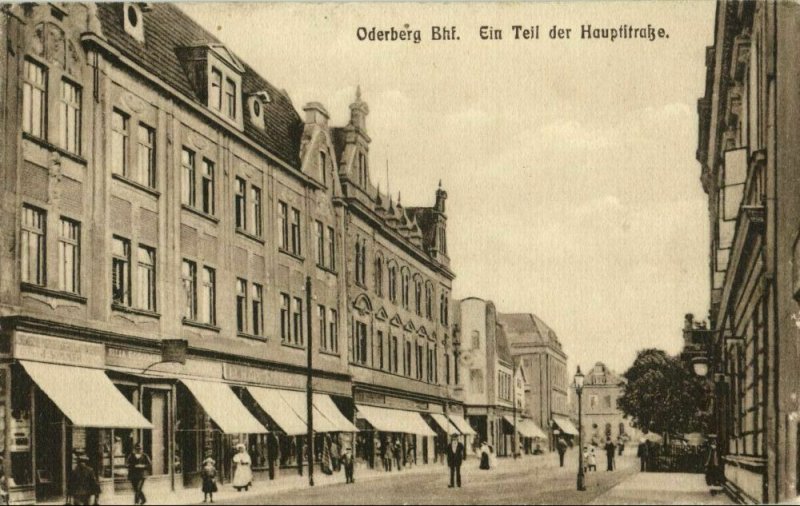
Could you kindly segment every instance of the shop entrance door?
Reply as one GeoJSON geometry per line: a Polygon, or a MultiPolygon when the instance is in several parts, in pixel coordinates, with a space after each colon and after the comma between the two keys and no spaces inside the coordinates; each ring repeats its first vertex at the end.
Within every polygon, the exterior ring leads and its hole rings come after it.
{"type": "Polygon", "coordinates": [[[34,473],[36,496],[36,501],[44,501],[65,495],[65,467],[64,456],[66,444],[65,437],[65,417],[50,399],[37,388],[35,393],[34,450],[34,460],[35,464],[34,473]]]}
{"type": "Polygon", "coordinates": [[[159,475],[168,474],[168,454],[169,448],[168,429],[168,391],[145,388],[143,398],[143,412],[153,426],[152,430],[142,431],[145,452],[151,456],[152,464],[152,475],[159,475]]]}

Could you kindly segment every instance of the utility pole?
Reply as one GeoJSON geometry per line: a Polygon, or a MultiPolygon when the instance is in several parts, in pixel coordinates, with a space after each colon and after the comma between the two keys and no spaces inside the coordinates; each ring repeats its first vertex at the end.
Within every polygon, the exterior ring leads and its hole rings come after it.
{"type": "Polygon", "coordinates": [[[307,275],[306,282],[306,301],[307,333],[308,338],[306,343],[307,349],[307,387],[306,391],[307,397],[307,446],[309,466],[309,486],[314,486],[314,480],[313,476],[314,464],[313,459],[315,454],[314,449],[313,418],[313,406],[312,401],[313,397],[312,372],[313,359],[312,348],[313,341],[312,330],[312,291],[311,277],[307,275]]]}

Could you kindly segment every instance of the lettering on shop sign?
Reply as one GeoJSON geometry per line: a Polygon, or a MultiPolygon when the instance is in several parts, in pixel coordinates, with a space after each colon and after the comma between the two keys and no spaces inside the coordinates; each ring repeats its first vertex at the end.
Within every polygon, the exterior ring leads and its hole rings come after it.
{"type": "Polygon", "coordinates": [[[301,376],[297,375],[282,373],[235,364],[225,363],[223,366],[223,378],[227,380],[271,386],[281,387],[302,388],[305,384],[305,378],[301,376]]]}
{"type": "Polygon", "coordinates": [[[13,354],[16,359],[31,360],[45,362],[97,368],[103,368],[105,364],[104,355],[105,355],[104,346],[105,345],[19,332],[14,335],[13,346],[13,354]]]}
{"type": "MultiPolygon", "coordinates": [[[[143,369],[163,359],[160,354],[143,352],[124,348],[108,347],[106,351],[106,364],[110,366],[126,367],[136,369],[143,369]]],[[[161,363],[153,367],[150,371],[164,373],[181,374],[204,377],[222,378],[222,371],[219,363],[202,360],[187,360],[185,364],[175,363],[161,363]]]]}
{"type": "Polygon", "coordinates": [[[371,404],[385,404],[386,399],[384,395],[367,392],[354,392],[354,402],[360,403],[371,404]]]}

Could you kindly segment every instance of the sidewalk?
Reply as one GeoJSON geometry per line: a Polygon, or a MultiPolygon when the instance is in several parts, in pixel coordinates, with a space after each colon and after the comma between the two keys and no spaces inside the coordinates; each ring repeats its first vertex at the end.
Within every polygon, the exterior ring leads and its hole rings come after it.
{"type": "Polygon", "coordinates": [[[647,473],[639,472],[595,499],[589,504],[699,504],[722,505],[734,504],[722,491],[712,496],[707,485],[703,474],[677,473],[647,473]]]}
{"type": "MultiPolygon", "coordinates": [[[[235,501],[239,498],[258,496],[263,497],[278,493],[309,488],[308,475],[279,476],[274,480],[255,481],[248,492],[236,492],[229,483],[219,485],[219,491],[214,494],[214,501],[235,501]]],[[[400,471],[385,472],[381,470],[370,469],[363,465],[355,469],[355,481],[389,480],[410,475],[434,472],[440,470],[445,476],[447,468],[445,464],[437,462],[429,464],[407,467],[400,471]]],[[[199,487],[191,489],[180,489],[166,494],[154,492],[149,494],[146,482],[144,489],[148,505],[202,504],[203,494],[199,487]]],[[[315,469],[314,476],[315,488],[345,483],[345,479],[343,471],[328,476],[315,469]]],[[[524,456],[521,460],[534,467],[557,464],[557,455],[553,453],[536,456],[524,456]]],[[[112,496],[100,498],[101,504],[133,504],[134,494],[119,493],[112,496]]],[[[497,468],[501,469],[515,465],[519,465],[520,461],[509,458],[497,458],[497,468]]],[[[477,459],[471,455],[464,465],[477,467],[477,459]]],[[[63,504],[54,502],[45,504],[63,504]]]]}

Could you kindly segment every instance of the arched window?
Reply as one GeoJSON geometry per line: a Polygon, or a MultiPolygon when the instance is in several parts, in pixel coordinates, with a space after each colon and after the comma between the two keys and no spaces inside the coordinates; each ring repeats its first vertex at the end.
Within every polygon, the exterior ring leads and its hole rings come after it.
{"type": "Polygon", "coordinates": [[[410,275],[408,269],[404,267],[402,270],[401,288],[402,292],[402,303],[403,307],[407,309],[409,307],[409,303],[410,287],[409,289],[410,281],[410,275]]]}
{"type": "Polygon", "coordinates": [[[378,296],[383,297],[383,260],[381,256],[377,256],[375,262],[375,270],[374,274],[375,278],[375,292],[378,296]]]}
{"type": "Polygon", "coordinates": [[[427,282],[425,288],[425,315],[429,320],[433,319],[432,313],[433,299],[434,295],[433,294],[433,287],[430,282],[427,282]]]}
{"type": "Polygon", "coordinates": [[[358,183],[362,188],[366,187],[367,181],[367,161],[366,156],[363,152],[359,152],[358,157],[358,183]]]}
{"type": "Polygon", "coordinates": [[[389,277],[388,281],[389,297],[392,302],[396,302],[397,298],[397,284],[396,286],[397,278],[397,268],[395,264],[390,264],[388,271],[389,277]]]}
{"type": "Polygon", "coordinates": [[[414,281],[415,306],[415,313],[420,317],[422,313],[422,281],[419,276],[415,276],[414,281]]]}

